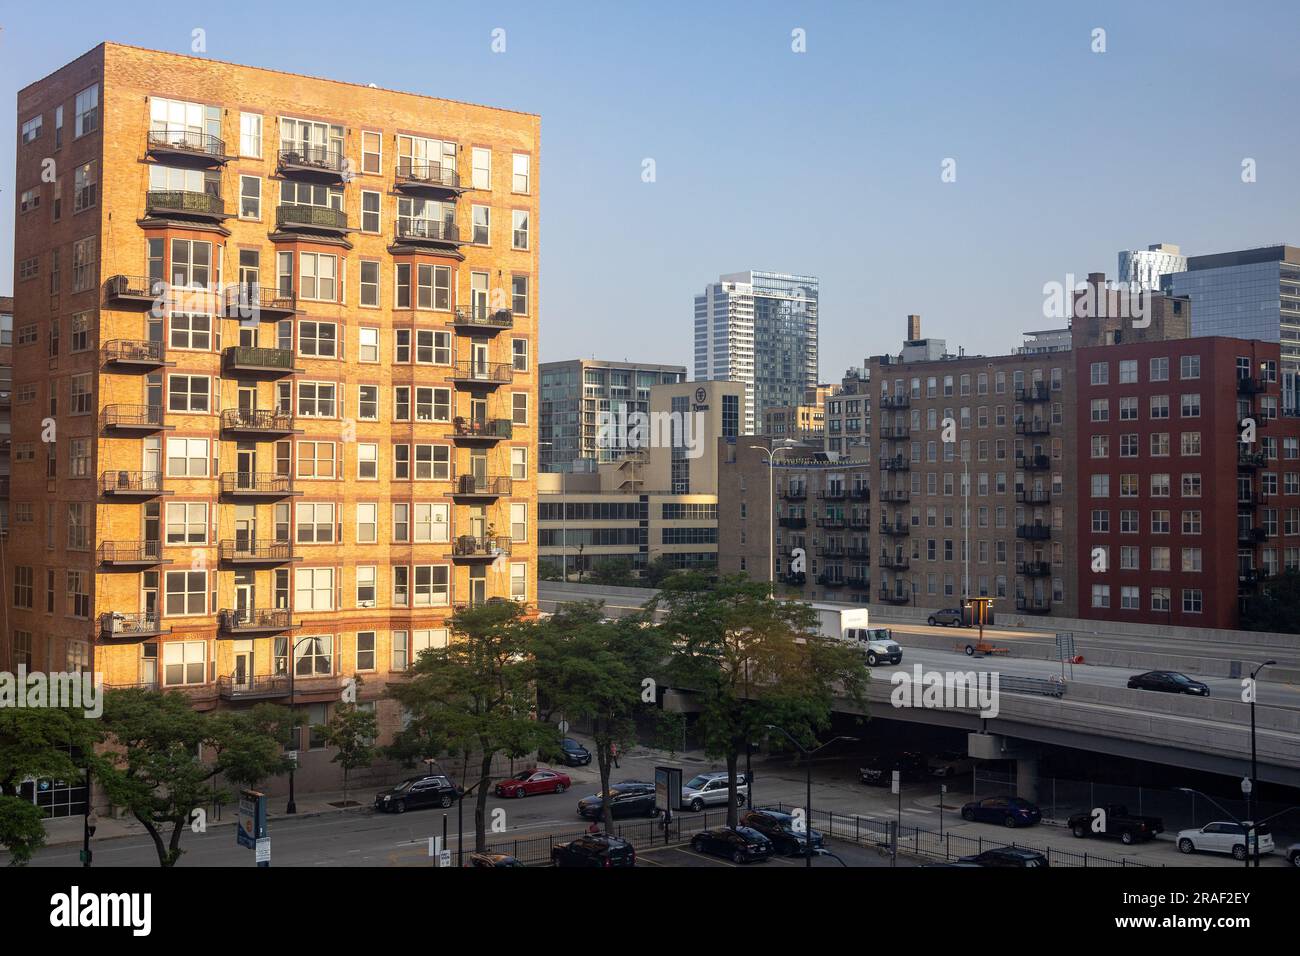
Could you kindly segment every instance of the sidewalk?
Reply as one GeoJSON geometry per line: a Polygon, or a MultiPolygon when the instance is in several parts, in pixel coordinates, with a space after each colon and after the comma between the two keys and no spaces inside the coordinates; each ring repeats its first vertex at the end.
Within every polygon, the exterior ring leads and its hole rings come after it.
{"type": "MultiPolygon", "coordinates": [[[[284,813],[288,797],[268,797],[268,822],[316,817],[330,813],[368,811],[373,802],[374,794],[371,789],[350,788],[348,794],[349,801],[359,805],[350,807],[335,806],[343,800],[343,790],[295,794],[297,813],[291,816],[284,813]]],[[[45,819],[46,846],[51,847],[83,844],[83,816],[45,819]]],[[[127,815],[117,818],[100,814],[97,819],[93,842],[136,836],[147,837],[147,831],[134,817],[127,815]]],[[[207,815],[207,828],[234,826],[238,819],[237,802],[230,802],[220,807],[220,819],[210,802],[201,808],[207,815]]],[[[169,823],[164,830],[164,840],[170,834],[171,828],[169,823]]]]}

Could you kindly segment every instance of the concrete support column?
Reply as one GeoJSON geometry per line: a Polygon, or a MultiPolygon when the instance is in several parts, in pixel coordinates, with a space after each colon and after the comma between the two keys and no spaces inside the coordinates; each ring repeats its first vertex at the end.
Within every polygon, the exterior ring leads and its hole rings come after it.
{"type": "Polygon", "coordinates": [[[1017,757],[1016,762],[1016,770],[1017,796],[1034,803],[1038,803],[1038,788],[1039,782],[1038,761],[1037,757],[1017,757]]]}

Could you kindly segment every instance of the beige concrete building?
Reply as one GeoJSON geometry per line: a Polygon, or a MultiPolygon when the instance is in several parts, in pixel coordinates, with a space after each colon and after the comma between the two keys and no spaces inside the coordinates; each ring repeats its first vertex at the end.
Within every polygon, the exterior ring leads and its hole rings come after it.
{"type": "Polygon", "coordinates": [[[21,205],[16,238],[13,510],[7,659],[36,669],[93,668],[110,684],[179,688],[203,708],[266,699],[297,704],[321,721],[349,678],[363,677],[362,700],[378,697],[422,649],[448,640],[446,619],[456,607],[502,598],[531,603],[536,585],[535,508],[539,117],[527,114],[107,43],[20,91],[16,173],[21,205]]]}

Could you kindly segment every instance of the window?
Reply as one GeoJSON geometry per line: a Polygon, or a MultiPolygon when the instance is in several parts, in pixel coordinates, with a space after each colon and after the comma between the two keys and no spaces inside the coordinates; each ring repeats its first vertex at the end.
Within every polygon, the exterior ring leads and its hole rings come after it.
{"type": "Polygon", "coordinates": [[[297,522],[295,540],[299,543],[317,544],[322,543],[332,543],[334,539],[334,503],[298,502],[296,513],[297,522]]]}
{"type": "Polygon", "coordinates": [[[436,480],[443,481],[450,480],[450,447],[445,445],[417,444],[415,448],[415,479],[420,480],[436,480]]]}
{"type": "Polygon", "coordinates": [[[529,280],[527,276],[519,275],[513,275],[511,281],[511,311],[516,315],[524,316],[528,315],[528,304],[529,280]]]}
{"type": "Polygon", "coordinates": [[[491,190],[491,150],[487,148],[477,148],[472,148],[472,188],[479,190],[491,190]]]}
{"type": "Polygon", "coordinates": [[[374,503],[363,502],[356,505],[356,541],[360,544],[377,543],[377,513],[378,505],[374,503]]]}
{"type": "Polygon", "coordinates": [[[370,175],[380,175],[382,168],[382,135],[376,131],[367,131],[363,130],[361,134],[362,162],[362,173],[370,175]]]}
{"type": "Polygon", "coordinates": [[[1093,386],[1109,384],[1109,364],[1105,362],[1091,363],[1090,368],[1090,379],[1093,386]]]}
{"type": "Polygon", "coordinates": [[[360,305],[364,307],[380,307],[380,262],[373,260],[361,260],[360,265],[360,305]]]}
{"type": "Polygon", "coordinates": [[[1181,397],[1181,406],[1180,413],[1182,418],[1199,418],[1201,414],[1201,397],[1198,392],[1197,394],[1183,394],[1181,397]]]}
{"type": "Polygon", "coordinates": [[[38,208],[40,203],[40,193],[39,188],[33,188],[23,191],[20,196],[20,212],[24,213],[38,208]]]}
{"type": "Polygon", "coordinates": [[[488,245],[490,237],[490,207],[481,205],[473,205],[471,209],[472,215],[472,243],[482,245],[488,245]]]}
{"type": "Polygon", "coordinates": [[[1150,417],[1154,420],[1161,420],[1170,418],[1169,403],[1169,395],[1154,395],[1150,397],[1150,417]]]}
{"type": "Polygon", "coordinates": [[[70,383],[70,413],[78,415],[91,413],[93,407],[91,373],[83,373],[71,376],[70,383]]]}
{"type": "Polygon", "coordinates": [[[414,570],[413,606],[443,606],[450,603],[450,576],[448,567],[440,565],[415,565],[414,570]]]}
{"type": "Polygon", "coordinates": [[[179,412],[206,413],[210,410],[210,380],[207,376],[171,375],[168,380],[168,410],[179,412]]]}
{"type": "Polygon", "coordinates": [[[1180,357],[1180,379],[1184,380],[1199,379],[1201,363],[1200,356],[1193,355],[1180,357]]]}
{"type": "Polygon", "coordinates": [[[1162,381],[1167,381],[1169,377],[1169,361],[1168,357],[1150,358],[1149,365],[1149,381],[1153,382],[1162,381]]]}
{"type": "Polygon", "coordinates": [[[528,449],[525,447],[513,447],[510,449],[511,455],[511,459],[512,479],[518,481],[526,480],[528,476],[528,449]]]}
{"type": "Polygon", "coordinates": [[[336,387],[335,383],[310,382],[298,382],[298,414],[303,417],[334,418],[336,413],[336,387]]]}
{"type": "MultiPolygon", "coordinates": [[[[298,677],[308,677],[314,675],[328,675],[333,673],[333,635],[319,635],[300,639],[294,646],[294,675],[298,677]]],[[[323,574],[329,577],[332,583],[332,571],[326,568],[325,572],[308,570],[299,572],[298,590],[302,593],[304,576],[308,579],[309,585],[314,584],[313,577],[323,574]]],[[[316,748],[324,745],[313,735],[311,747],[316,748]]]]}
{"type": "Polygon", "coordinates": [[[208,504],[201,502],[170,502],[166,504],[165,521],[165,540],[168,545],[203,544],[207,543],[208,522],[208,504]]]}
{"type": "Polygon", "coordinates": [[[529,370],[529,360],[528,339],[512,339],[512,347],[513,367],[515,371],[520,371],[525,372],[529,370]]]}
{"type": "Polygon", "coordinates": [[[424,309],[449,310],[451,306],[450,277],[450,268],[446,266],[436,266],[421,264],[417,270],[417,308],[424,309]]]}
{"type": "Polygon", "coordinates": [[[172,313],[170,320],[169,348],[208,351],[212,346],[212,321],[210,316],[184,313],[172,313]]]}
{"type": "Polygon", "coordinates": [[[75,241],[73,245],[73,292],[79,292],[86,291],[94,287],[96,279],[97,241],[95,235],[75,241]]]}
{"type": "Polygon", "coordinates": [[[260,177],[247,175],[240,175],[240,218],[256,220],[261,218],[261,191],[262,181],[260,177]]]}
{"type": "Polygon", "coordinates": [[[41,134],[43,122],[43,115],[38,115],[24,122],[21,127],[21,143],[25,145],[37,139],[41,134]]]}
{"type": "Polygon", "coordinates": [[[205,289],[209,286],[211,280],[212,256],[212,243],[204,241],[173,239],[171,245],[171,285],[179,287],[195,287],[205,289]]]}
{"type": "Polygon", "coordinates": [[[1138,377],[1136,360],[1120,360],[1119,365],[1119,384],[1133,384],[1137,383],[1138,377]]]}
{"type": "Polygon", "coordinates": [[[31,566],[15,566],[14,571],[14,606],[18,608],[31,609],[34,604],[34,572],[31,566]]]}
{"type": "Polygon", "coordinates": [[[527,598],[527,565],[522,563],[512,563],[510,567],[511,575],[510,581],[511,587],[511,599],[518,602],[524,602],[527,598]]]}
{"type": "Polygon", "coordinates": [[[298,441],[297,446],[298,455],[297,468],[297,478],[334,478],[336,473],[335,463],[336,447],[334,442],[322,441],[298,441]]]}
{"type": "Polygon", "coordinates": [[[167,571],[164,576],[164,613],[169,616],[187,616],[202,615],[207,612],[207,571],[167,571]]]}
{"type": "Polygon", "coordinates": [[[378,479],[378,445],[373,443],[359,443],[357,447],[358,463],[358,479],[378,479]]]}
{"type": "Polygon", "coordinates": [[[208,473],[208,438],[176,438],[168,437],[166,446],[167,466],[167,475],[175,477],[206,477],[208,473]]]}
{"type": "Polygon", "coordinates": [[[98,124],[99,89],[97,83],[75,95],[75,105],[74,138],[78,138],[97,129],[98,124]]]}
{"type": "Polygon", "coordinates": [[[376,191],[362,190],[361,195],[361,232],[378,233],[381,229],[381,214],[380,210],[381,194],[376,191]]]}
{"type": "MultiPolygon", "coordinates": [[[[337,300],[336,283],[337,257],[333,255],[305,252],[300,254],[300,296],[306,300],[333,302],[337,300]]],[[[317,323],[302,323],[303,326],[317,323]]]]}
{"type": "MultiPolygon", "coordinates": [[[[451,389],[441,388],[419,387],[415,391],[415,413],[417,421],[423,421],[446,422],[450,421],[451,401],[451,389]]],[[[526,399],[527,393],[517,393],[516,398],[520,395],[526,399]]]]}
{"type": "Polygon", "coordinates": [[[447,543],[450,539],[450,514],[448,505],[431,503],[416,503],[414,507],[413,534],[415,543],[447,543]]]}
{"type": "Polygon", "coordinates": [[[528,506],[524,503],[512,502],[510,506],[511,534],[512,542],[527,542],[527,529],[528,525],[527,516],[528,506]]]}
{"type": "Polygon", "coordinates": [[[512,192],[527,194],[530,190],[530,157],[526,154],[514,153],[512,159],[513,170],[512,183],[512,192]]]}
{"type": "Polygon", "coordinates": [[[380,358],[380,330],[375,327],[362,327],[358,329],[359,335],[358,360],[362,362],[378,363],[380,358]]]}
{"type": "Polygon", "coordinates": [[[358,385],[358,419],[374,421],[378,419],[378,401],[379,385],[358,385]]]}
{"type": "Polygon", "coordinates": [[[207,644],[203,641],[169,641],[163,645],[163,686],[199,685],[206,683],[207,666],[206,661],[207,644]]]}
{"type": "Polygon", "coordinates": [[[259,114],[244,112],[240,112],[240,152],[241,156],[253,158],[261,158],[262,152],[263,117],[259,114]]]}
{"type": "Polygon", "coordinates": [[[529,212],[525,210],[512,210],[512,248],[519,250],[529,250],[529,212]]]}
{"type": "Polygon", "coordinates": [[[1184,613],[1191,614],[1198,614],[1202,613],[1203,607],[1203,599],[1201,589],[1183,589],[1182,594],[1182,609],[1184,613]]]}
{"type": "Polygon", "coordinates": [[[512,421],[514,425],[528,425],[528,393],[512,393],[512,421]]]}
{"type": "MultiPolygon", "coordinates": [[[[371,671],[375,669],[375,632],[358,632],[356,636],[356,662],[355,669],[359,671],[371,671]]],[[[371,592],[373,592],[373,579],[375,568],[358,568],[358,595],[360,595],[362,587],[362,572],[369,572],[371,592]]],[[[358,597],[358,606],[373,606],[373,596],[363,605],[362,600],[358,597]]]]}

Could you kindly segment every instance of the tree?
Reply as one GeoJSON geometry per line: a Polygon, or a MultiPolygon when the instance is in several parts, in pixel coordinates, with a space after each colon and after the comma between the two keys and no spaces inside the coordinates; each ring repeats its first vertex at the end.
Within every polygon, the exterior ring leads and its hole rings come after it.
{"type": "Polygon", "coordinates": [[[1284,633],[1300,633],[1300,621],[1295,612],[1300,605],[1300,573],[1288,571],[1278,576],[1264,579],[1257,596],[1247,599],[1245,607],[1240,616],[1240,625],[1244,630],[1284,633]]]}
{"type": "Polygon", "coordinates": [[[211,799],[225,803],[230,794],[209,787],[217,775],[225,773],[229,779],[251,783],[288,770],[278,729],[293,725],[292,715],[274,716],[280,708],[206,714],[195,711],[186,695],[174,692],[162,693],[133,688],[107,692],[102,721],[110,746],[93,760],[95,774],[113,803],[126,809],[142,824],[153,840],[161,867],[173,867],[183,853],[179,844],[195,810],[211,799]],[[207,751],[210,759],[205,761],[200,751],[207,751]]]}
{"type": "MultiPolygon", "coordinates": [[[[600,602],[562,604],[550,619],[538,627],[534,648],[537,690],[551,708],[569,717],[589,717],[603,794],[609,793],[612,746],[625,749],[635,742],[638,716],[653,712],[656,701],[654,677],[662,671],[671,649],[663,634],[640,615],[605,621],[600,602]]],[[[612,826],[611,802],[607,798],[602,806],[606,826],[612,826]]]]}
{"type": "Polygon", "coordinates": [[[610,559],[599,561],[594,563],[589,576],[589,582],[596,585],[613,586],[630,586],[639,583],[632,577],[632,566],[630,561],[626,559],[610,559]]]}
{"type": "Polygon", "coordinates": [[[322,736],[326,744],[337,749],[332,761],[342,767],[344,780],[343,800],[346,807],[350,774],[352,770],[371,766],[378,751],[374,743],[378,732],[374,711],[360,709],[355,703],[338,705],[328,723],[316,726],[314,730],[322,736]]]}
{"type": "Polygon", "coordinates": [[[659,627],[675,650],[668,671],[674,686],[694,693],[700,706],[698,725],[708,756],[726,761],[729,781],[728,825],[737,825],[737,763],[751,742],[767,737],[766,725],[779,724],[802,742],[814,743],[817,732],[828,725],[836,696],[850,698],[863,709],[869,674],[860,651],[842,642],[818,636],[816,612],[807,604],[770,599],[766,582],[755,582],[740,574],[712,581],[707,574],[692,572],[672,576],[647,607],[666,612],[659,627]]]}
{"type": "Polygon", "coordinates": [[[535,719],[532,710],[535,699],[530,654],[535,625],[524,618],[522,608],[514,602],[493,602],[458,612],[449,620],[452,636],[446,647],[425,650],[413,666],[409,683],[390,686],[389,694],[401,703],[410,716],[410,724],[392,752],[412,756],[432,756],[447,747],[465,755],[467,772],[471,748],[479,758],[475,820],[475,848],[481,852],[486,848],[486,803],[494,758],[500,753],[519,757],[558,739],[553,729],[535,719]]]}
{"type": "Polygon", "coordinates": [[[538,562],[538,575],[540,580],[545,581],[562,581],[562,575],[561,568],[552,562],[543,560],[538,562]]]}
{"type": "Polygon", "coordinates": [[[29,778],[71,781],[80,779],[84,772],[84,755],[90,754],[101,737],[98,721],[87,719],[83,712],[69,709],[0,707],[0,844],[11,853],[11,865],[24,865],[45,842],[42,810],[20,796],[22,782],[29,778]],[[74,754],[82,752],[83,760],[79,763],[74,754]]]}

